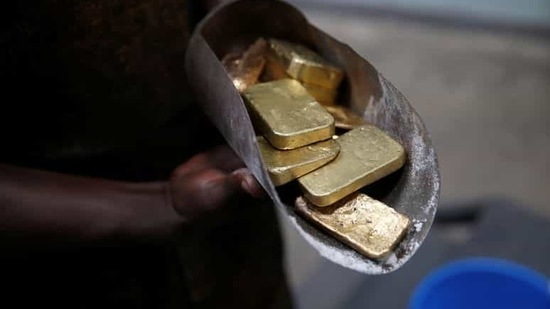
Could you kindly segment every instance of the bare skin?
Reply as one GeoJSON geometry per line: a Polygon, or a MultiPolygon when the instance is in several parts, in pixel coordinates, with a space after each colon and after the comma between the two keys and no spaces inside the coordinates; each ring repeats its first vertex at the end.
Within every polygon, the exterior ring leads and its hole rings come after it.
{"type": "Polygon", "coordinates": [[[132,183],[76,176],[24,168],[0,164],[0,246],[40,246],[66,242],[87,243],[107,240],[126,239],[161,239],[171,234],[179,225],[189,223],[224,208],[228,199],[235,195],[244,194],[254,197],[261,197],[263,192],[254,178],[242,164],[236,155],[227,147],[219,147],[207,152],[198,154],[176,168],[169,180],[162,182],[132,183]]]}
{"type": "MultiPolygon", "coordinates": [[[[263,192],[258,183],[234,153],[228,147],[224,146],[196,155],[176,168],[168,180],[159,182],[143,183],[133,183],[63,174],[8,165],[0,163],[0,247],[9,246],[23,247],[44,246],[61,243],[94,243],[98,241],[125,239],[162,239],[170,234],[180,225],[190,223],[223,209],[229,199],[236,195],[262,196],[263,192]]],[[[219,0],[213,1],[208,0],[201,2],[205,12],[224,1],[219,0]]]]}

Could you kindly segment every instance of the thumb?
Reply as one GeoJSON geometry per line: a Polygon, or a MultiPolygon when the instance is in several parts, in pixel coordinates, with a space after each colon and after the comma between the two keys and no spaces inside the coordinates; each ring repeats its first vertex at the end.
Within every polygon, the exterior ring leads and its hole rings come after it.
{"type": "Polygon", "coordinates": [[[190,220],[223,207],[226,203],[227,199],[237,191],[239,186],[231,176],[215,170],[204,170],[191,173],[171,181],[171,197],[173,206],[178,213],[186,219],[190,220]]]}
{"type": "Polygon", "coordinates": [[[256,198],[260,198],[265,196],[265,192],[260,185],[249,169],[245,168],[240,169],[236,170],[230,175],[233,177],[235,183],[239,184],[242,190],[249,194],[251,196],[256,198]]]}

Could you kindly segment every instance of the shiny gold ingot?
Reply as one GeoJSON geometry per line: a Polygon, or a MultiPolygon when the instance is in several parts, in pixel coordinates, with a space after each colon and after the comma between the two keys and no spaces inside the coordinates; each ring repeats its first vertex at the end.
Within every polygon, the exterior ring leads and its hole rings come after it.
{"type": "Polygon", "coordinates": [[[269,39],[268,44],[273,55],[280,67],[279,71],[283,71],[293,78],[305,83],[315,85],[333,90],[336,90],[342,81],[344,75],[343,71],[335,67],[322,58],[322,57],[311,50],[301,45],[275,39],[269,39]]]}
{"type": "Polygon", "coordinates": [[[255,43],[250,46],[242,55],[238,53],[229,53],[222,59],[222,63],[226,69],[229,75],[238,91],[242,93],[249,86],[256,84],[264,68],[266,61],[265,57],[267,45],[266,41],[262,39],[258,39],[255,43]]]}
{"type": "Polygon", "coordinates": [[[314,204],[318,206],[328,206],[367,185],[372,183],[402,167],[405,161],[405,153],[403,147],[380,129],[370,125],[366,125],[347,132],[336,139],[340,146],[340,152],[336,159],[324,166],[298,179],[306,197],[314,204]]]}
{"type": "Polygon", "coordinates": [[[337,95],[337,90],[333,90],[312,84],[305,83],[301,83],[311,95],[321,104],[325,106],[335,105],[335,99],[337,95]]]}
{"type": "Polygon", "coordinates": [[[340,148],[337,142],[330,140],[320,142],[290,150],[279,150],[271,146],[268,141],[262,137],[258,137],[257,140],[260,152],[272,181],[275,186],[283,185],[320,167],[326,164],[335,158],[338,154],[340,148]]]}
{"type": "Polygon", "coordinates": [[[364,119],[357,115],[347,108],[343,106],[339,105],[335,105],[333,106],[325,106],[325,109],[334,117],[335,121],[335,127],[341,129],[349,130],[368,124],[364,119]]]}
{"type": "MultiPolygon", "coordinates": [[[[332,89],[326,88],[312,84],[305,83],[301,82],[308,92],[320,103],[325,106],[334,105],[335,99],[338,93],[337,89],[332,89]]],[[[287,74],[284,70],[273,57],[268,55],[266,58],[266,64],[260,78],[261,81],[266,82],[282,79],[293,78],[287,74]]]]}
{"type": "Polygon", "coordinates": [[[250,114],[257,129],[276,149],[293,149],[331,138],[335,130],[333,117],[314,99],[298,81],[289,79],[283,79],[275,81],[253,85],[246,89],[243,93],[250,114]]]}
{"type": "Polygon", "coordinates": [[[397,212],[392,208],[364,194],[356,194],[328,207],[317,207],[302,197],[298,197],[295,203],[298,213],[321,227],[339,240],[366,256],[373,259],[381,259],[387,256],[396,246],[406,233],[410,225],[410,220],[405,216],[397,212]]]}

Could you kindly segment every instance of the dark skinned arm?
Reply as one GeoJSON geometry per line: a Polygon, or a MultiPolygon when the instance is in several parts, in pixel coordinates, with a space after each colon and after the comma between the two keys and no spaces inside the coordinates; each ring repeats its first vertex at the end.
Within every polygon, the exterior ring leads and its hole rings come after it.
{"type": "Polygon", "coordinates": [[[261,190],[257,183],[233,152],[226,147],[220,147],[211,151],[197,155],[175,169],[171,179],[163,182],[133,183],[75,176],[0,164],[0,246],[16,246],[27,247],[71,243],[83,244],[126,239],[137,240],[162,239],[171,234],[179,225],[188,223],[224,208],[228,199],[235,194],[262,195],[261,190]]]}
{"type": "MultiPolygon", "coordinates": [[[[131,183],[75,176],[0,164],[0,246],[19,246],[48,245],[71,242],[79,244],[99,242],[122,239],[162,239],[176,229],[179,225],[192,222],[199,218],[221,209],[232,195],[247,192],[251,195],[256,195],[261,191],[252,176],[245,170],[237,170],[243,166],[235,155],[225,148],[197,155],[176,169],[170,179],[163,182],[145,183],[131,183]]],[[[204,11],[211,9],[221,0],[200,2],[204,11]]]]}

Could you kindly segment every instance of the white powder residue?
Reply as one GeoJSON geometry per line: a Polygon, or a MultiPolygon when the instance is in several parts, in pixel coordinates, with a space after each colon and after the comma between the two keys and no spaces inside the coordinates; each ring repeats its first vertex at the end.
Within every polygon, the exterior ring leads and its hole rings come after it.
{"type": "Polygon", "coordinates": [[[424,224],[423,222],[417,221],[418,222],[414,222],[413,225],[414,228],[417,232],[421,230],[424,224]]]}

